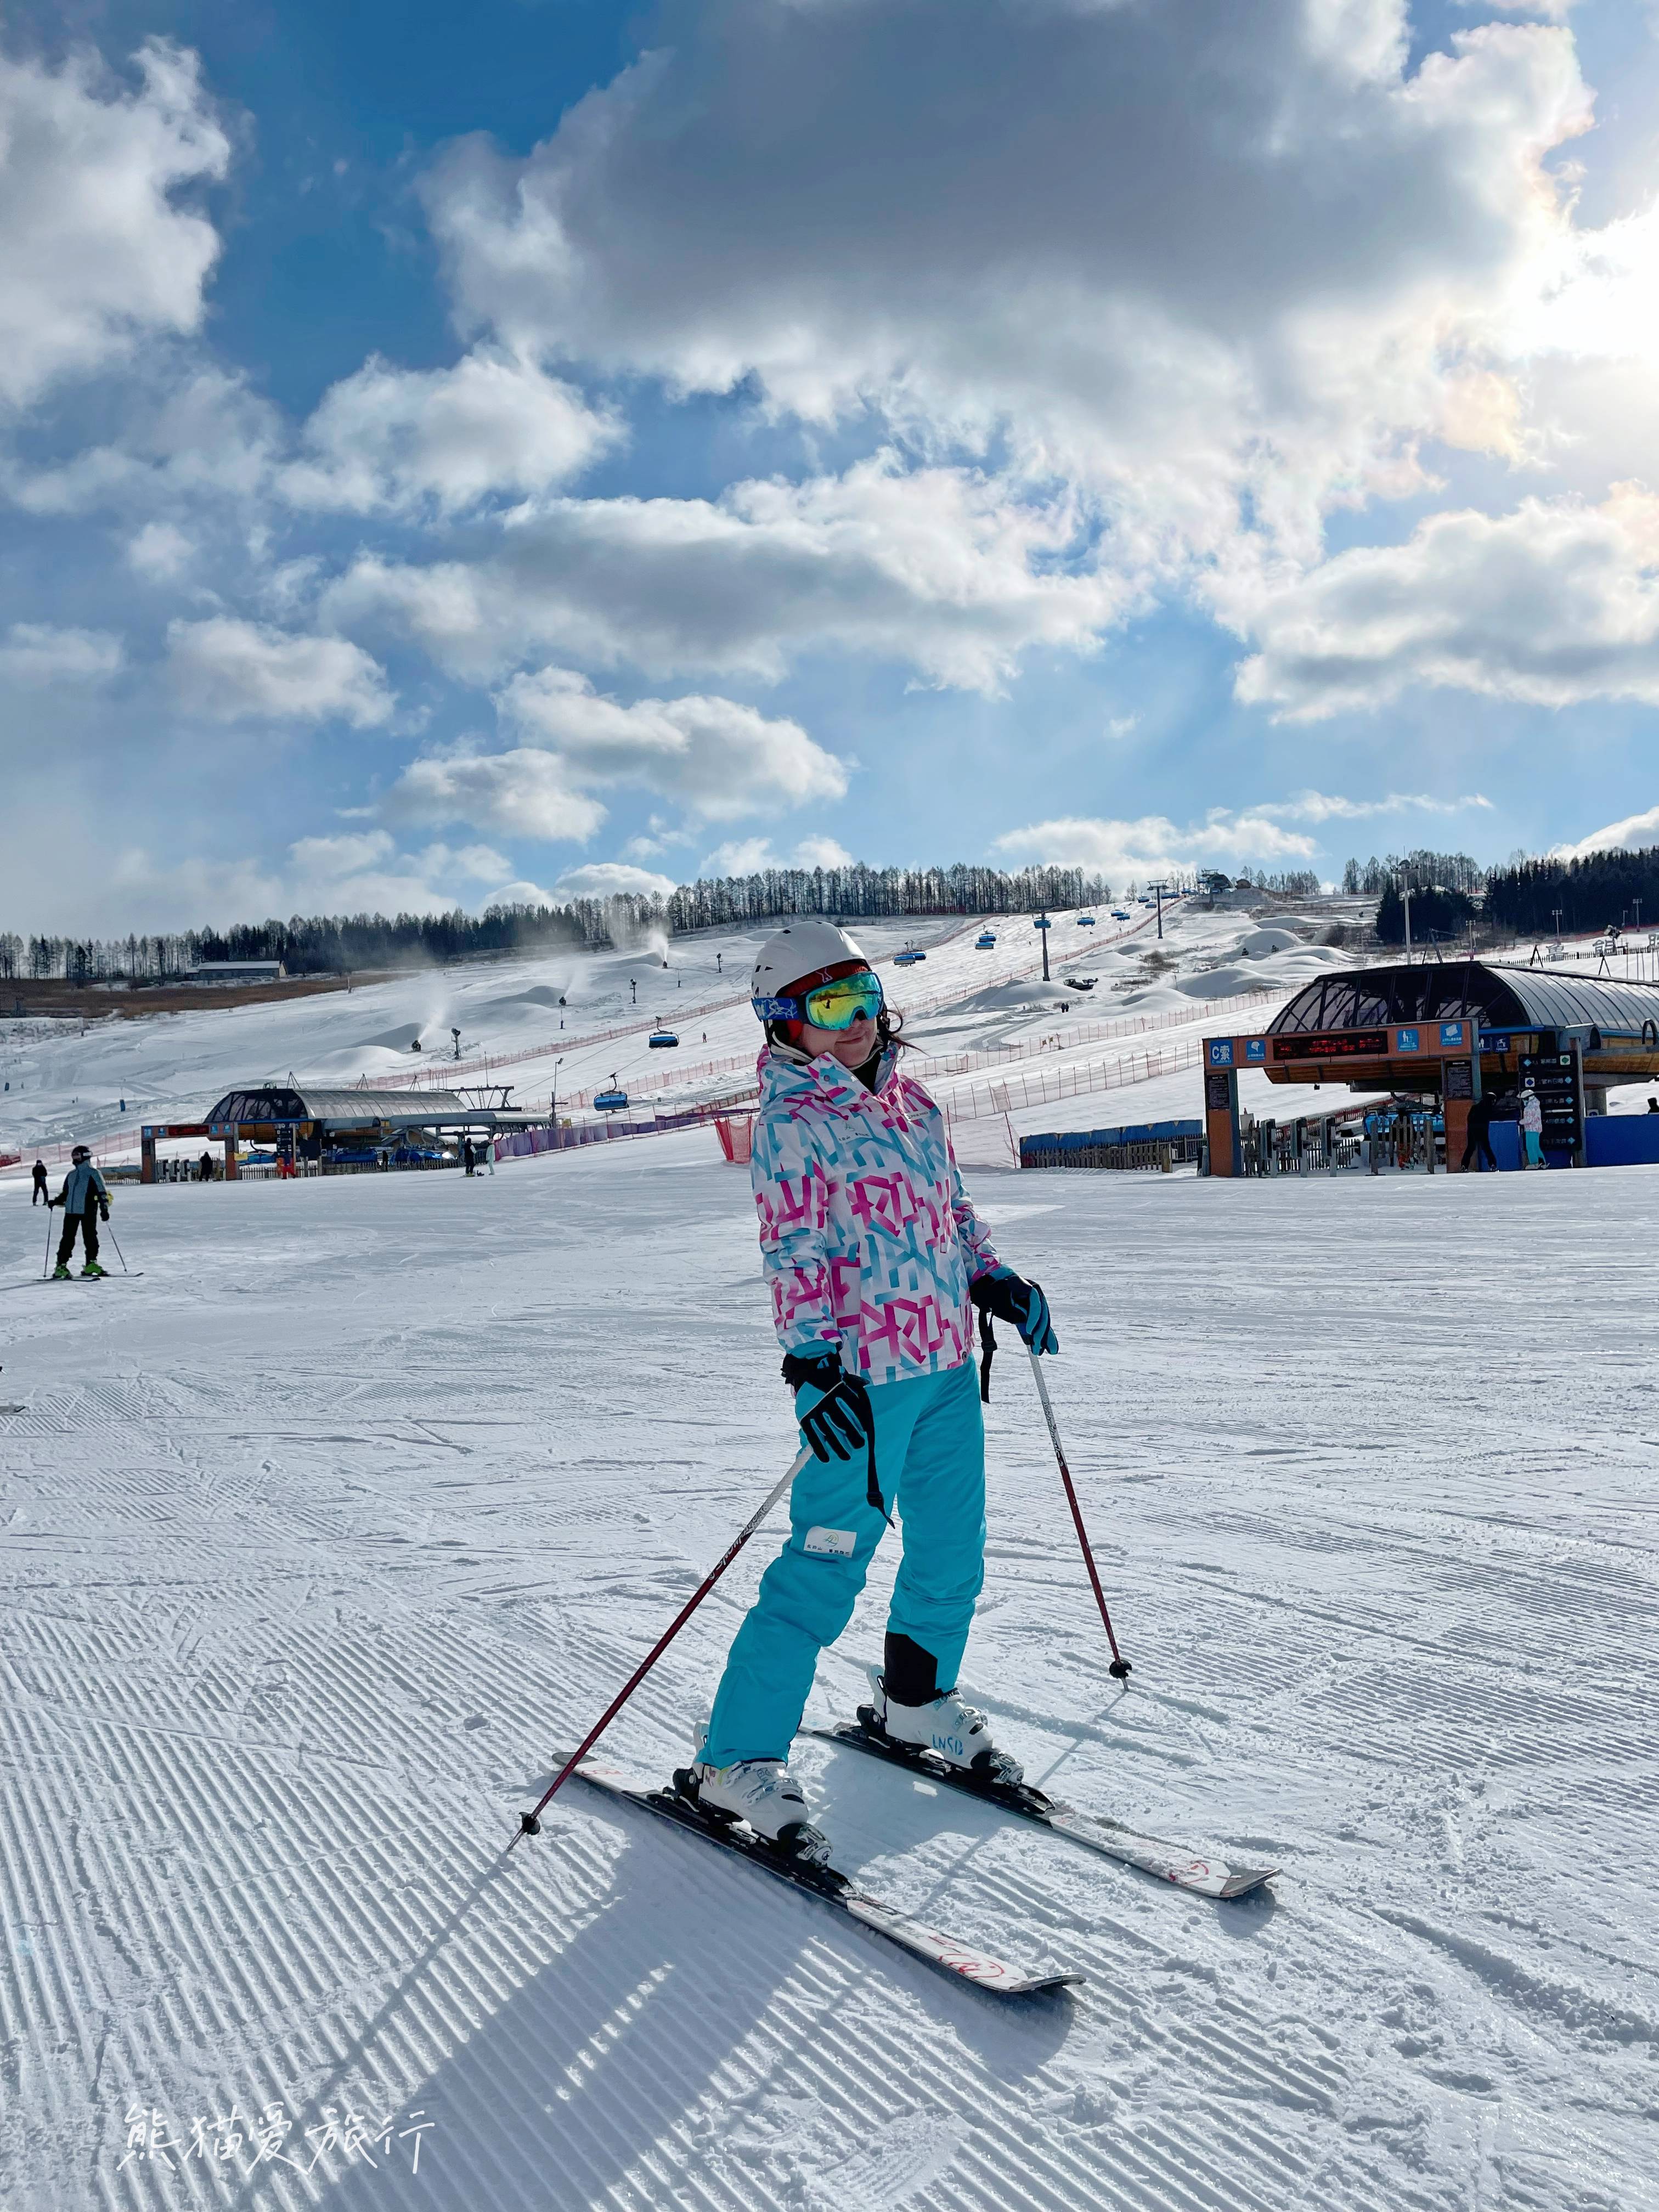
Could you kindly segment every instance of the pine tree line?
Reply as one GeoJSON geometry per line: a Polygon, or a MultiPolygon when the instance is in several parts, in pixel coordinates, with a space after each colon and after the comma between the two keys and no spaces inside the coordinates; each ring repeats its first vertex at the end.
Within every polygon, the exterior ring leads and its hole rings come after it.
{"type": "Polygon", "coordinates": [[[1391,884],[1398,887],[1402,873],[1409,879],[1413,890],[1443,889],[1472,896],[1479,894],[1487,882],[1486,874],[1468,854],[1441,853],[1417,848],[1403,856],[1391,854],[1381,860],[1375,854],[1364,863],[1351,858],[1345,865],[1341,885],[1346,895],[1376,896],[1386,891],[1391,884]]]}
{"type": "Polygon", "coordinates": [[[441,963],[474,955],[632,944],[643,937],[805,913],[884,915],[1036,911],[1046,906],[1074,907],[1111,896],[1109,885],[1075,869],[1034,868],[1012,873],[963,865],[947,869],[775,870],[680,886],[666,899],[629,894],[560,905],[494,905],[475,917],[458,908],[440,915],[300,916],[214,929],[108,939],[0,933],[0,978],[62,979],[82,983],[177,980],[205,961],[280,961],[290,975],[441,963]]]}
{"type": "Polygon", "coordinates": [[[1635,851],[1604,850],[1571,860],[1536,859],[1492,872],[1486,880],[1486,915],[1522,937],[1542,938],[1600,929],[1659,926],[1659,846],[1635,851]]]}
{"type": "Polygon", "coordinates": [[[700,881],[677,888],[665,904],[668,925],[675,933],[797,914],[859,916],[1037,912],[1047,907],[1068,908],[1110,898],[1109,884],[1075,868],[1032,868],[1012,873],[969,865],[930,869],[872,868],[855,865],[826,870],[768,869],[749,876],[700,881]]]}

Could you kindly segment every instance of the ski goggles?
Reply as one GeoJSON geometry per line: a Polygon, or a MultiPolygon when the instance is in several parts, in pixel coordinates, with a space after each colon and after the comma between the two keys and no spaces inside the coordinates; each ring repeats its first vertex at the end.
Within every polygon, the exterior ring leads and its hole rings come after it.
{"type": "Polygon", "coordinates": [[[800,994],[757,999],[753,1003],[759,1019],[799,1020],[829,1032],[846,1032],[861,1019],[875,1020],[883,1009],[885,1001],[880,981],[873,973],[866,971],[819,983],[800,994]]]}

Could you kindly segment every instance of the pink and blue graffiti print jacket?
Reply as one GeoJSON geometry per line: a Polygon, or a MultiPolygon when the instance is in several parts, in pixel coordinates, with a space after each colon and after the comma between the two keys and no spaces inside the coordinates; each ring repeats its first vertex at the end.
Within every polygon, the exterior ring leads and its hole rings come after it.
{"type": "Polygon", "coordinates": [[[785,1351],[807,1357],[834,1351],[848,1370],[878,1383],[947,1370],[970,1357],[974,1340],[969,1285],[1000,1263],[965,1193],[940,1110],[921,1085],[899,1073],[896,1049],[885,1054],[874,1092],[828,1054],[805,1063],[768,1048],[760,1058],[760,1104],[753,1136],[752,1171],[764,1276],[771,1293],[776,1332],[785,1351]]]}

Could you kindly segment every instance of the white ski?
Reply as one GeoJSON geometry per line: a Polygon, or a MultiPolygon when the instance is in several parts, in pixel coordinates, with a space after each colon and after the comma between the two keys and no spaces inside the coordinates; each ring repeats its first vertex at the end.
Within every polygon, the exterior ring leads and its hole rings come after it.
{"type": "Polygon", "coordinates": [[[982,1779],[948,1764],[929,1750],[903,1747],[862,1726],[843,1723],[830,1728],[810,1728],[802,1733],[856,1749],[1031,1821],[1103,1855],[1139,1869],[1194,1894],[1231,1901],[1251,1894],[1279,1873],[1278,1868],[1240,1867],[1198,1856],[1182,1845],[1138,1833],[1121,1823],[1071,1808],[1025,1784],[1011,1785],[982,1779]]]}
{"type": "Polygon", "coordinates": [[[1000,1996],[1031,1995],[1081,1983],[1085,1977],[1077,1972],[1031,1973],[1022,1971],[931,1928],[878,1898],[861,1891],[835,1869],[793,1860],[741,1825],[720,1823],[676,1792],[591,1759],[576,1768],[574,1778],[637,1806],[744,1860],[838,1911],[852,1921],[939,1971],[1000,1996]]]}

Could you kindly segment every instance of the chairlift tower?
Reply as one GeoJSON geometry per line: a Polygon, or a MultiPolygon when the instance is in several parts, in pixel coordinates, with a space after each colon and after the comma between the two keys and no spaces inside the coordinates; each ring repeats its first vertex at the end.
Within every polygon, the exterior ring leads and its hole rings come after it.
{"type": "Polygon", "coordinates": [[[1033,926],[1040,933],[1042,950],[1042,978],[1046,983],[1050,980],[1048,944],[1048,933],[1054,925],[1045,911],[1036,919],[1033,926]]]}
{"type": "Polygon", "coordinates": [[[1162,919],[1162,897],[1170,888],[1167,883],[1160,881],[1147,884],[1147,889],[1155,893],[1157,916],[1157,937],[1160,942],[1163,937],[1162,919]]]}

